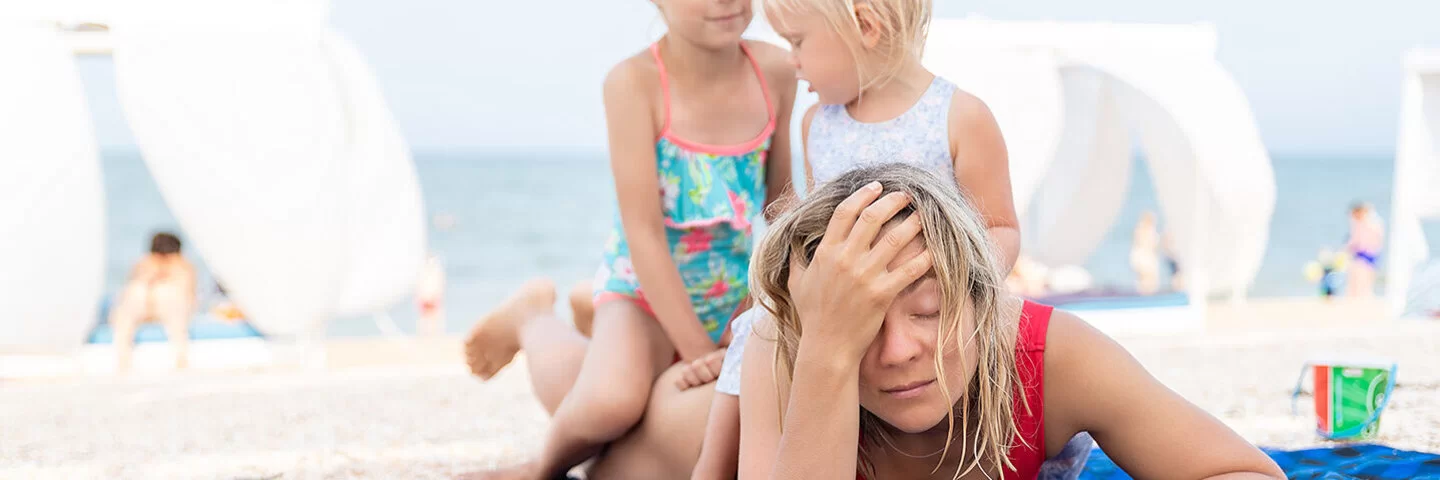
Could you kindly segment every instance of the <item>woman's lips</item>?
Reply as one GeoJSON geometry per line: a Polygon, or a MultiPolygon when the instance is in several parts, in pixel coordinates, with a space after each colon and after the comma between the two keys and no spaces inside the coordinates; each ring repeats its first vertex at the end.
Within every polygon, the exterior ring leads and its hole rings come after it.
{"type": "Polygon", "coordinates": [[[884,389],[882,391],[897,398],[905,399],[917,397],[923,393],[926,389],[934,384],[935,380],[932,379],[903,385],[896,387],[884,389]]]}

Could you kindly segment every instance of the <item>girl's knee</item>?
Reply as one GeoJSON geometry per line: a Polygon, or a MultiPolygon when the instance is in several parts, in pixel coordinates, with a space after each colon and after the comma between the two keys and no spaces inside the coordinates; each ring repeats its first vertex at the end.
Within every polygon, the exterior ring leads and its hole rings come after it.
{"type": "Polygon", "coordinates": [[[633,388],[624,388],[615,384],[615,388],[601,392],[591,392],[584,401],[577,403],[577,413],[581,418],[576,420],[576,425],[570,426],[578,436],[598,441],[610,441],[619,437],[639,423],[645,414],[649,399],[650,388],[637,389],[633,388]]]}
{"type": "Polygon", "coordinates": [[[632,382],[616,382],[614,390],[605,393],[598,396],[597,409],[598,413],[617,420],[621,423],[628,423],[627,428],[637,422],[644,414],[650,398],[650,385],[624,385],[632,382]]]}

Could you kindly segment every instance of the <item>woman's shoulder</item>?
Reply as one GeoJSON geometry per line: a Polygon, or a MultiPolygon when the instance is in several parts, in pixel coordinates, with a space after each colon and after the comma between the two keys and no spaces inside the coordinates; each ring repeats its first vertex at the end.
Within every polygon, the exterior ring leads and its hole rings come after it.
{"type": "Polygon", "coordinates": [[[1044,362],[1047,377],[1081,377],[1093,373],[1094,363],[1097,359],[1123,357],[1129,356],[1128,351],[1118,342],[1073,312],[1055,308],[1050,316],[1048,329],[1045,335],[1044,362]]]}
{"type": "MultiPolygon", "coordinates": [[[[1104,335],[1074,313],[1066,310],[1049,306],[1044,306],[1049,312],[1049,319],[1044,341],[1047,352],[1047,361],[1051,352],[1064,353],[1072,348],[1075,340],[1083,342],[1090,340],[1096,335],[1104,335]]],[[[1040,305],[1038,304],[1027,304],[1027,310],[1031,309],[1028,305],[1040,305]]]]}

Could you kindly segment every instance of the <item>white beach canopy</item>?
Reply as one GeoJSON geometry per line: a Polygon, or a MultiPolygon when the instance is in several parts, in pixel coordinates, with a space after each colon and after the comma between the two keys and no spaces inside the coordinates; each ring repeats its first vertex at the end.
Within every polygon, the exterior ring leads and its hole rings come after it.
{"type": "Polygon", "coordinates": [[[1045,264],[1081,264],[1099,245],[1121,211],[1129,181],[1132,146],[1138,143],[1150,167],[1162,217],[1171,232],[1194,297],[1228,291],[1238,294],[1253,281],[1263,257],[1275,200],[1274,173],[1245,96],[1215,57],[1216,38],[1213,28],[1203,25],[1154,25],[992,21],[980,19],[936,19],[925,52],[925,65],[988,102],[1006,136],[1017,208],[1022,217],[1025,252],[1045,264]]]}
{"type": "Polygon", "coordinates": [[[418,175],[407,144],[385,101],[371,69],[357,49],[336,31],[328,30],[324,38],[324,47],[344,101],[346,131],[341,155],[346,158],[338,191],[347,224],[345,241],[348,246],[341,291],[334,313],[344,316],[366,314],[387,308],[412,293],[418,282],[427,252],[425,217],[418,175]]]}
{"type": "Polygon", "coordinates": [[[95,322],[104,278],[105,208],[97,145],[79,74],[70,49],[56,29],[5,7],[0,9],[0,112],[0,233],[0,294],[0,350],[63,348],[81,343],[95,322]]]}
{"type": "Polygon", "coordinates": [[[120,5],[76,0],[0,9],[0,123],[0,230],[15,233],[0,240],[0,332],[0,349],[7,351],[55,351],[81,346],[94,324],[103,292],[105,230],[103,187],[94,130],[74,60],[76,54],[113,55],[119,101],[156,185],[195,249],[260,331],[269,335],[316,334],[330,318],[384,311],[413,291],[426,256],[425,224],[419,183],[409,151],[370,68],[355,47],[328,26],[328,2],[135,0],[120,5]],[[101,27],[62,32],[61,27],[92,23],[101,27]]]}
{"type": "Polygon", "coordinates": [[[1404,314],[1408,303],[1413,300],[1440,302],[1440,290],[1440,284],[1412,284],[1418,266],[1430,256],[1426,238],[1421,228],[1421,221],[1440,219],[1440,49],[1427,50],[1417,49],[1407,54],[1395,163],[1389,248],[1387,252],[1386,299],[1392,314],[1404,314]]]}
{"type": "Polygon", "coordinates": [[[263,333],[284,335],[312,331],[334,316],[370,312],[387,308],[413,288],[425,256],[424,222],[417,177],[406,146],[364,61],[354,47],[327,26],[328,5],[323,2],[183,2],[137,1],[112,23],[113,54],[120,101],[146,161],[168,205],[209,266],[263,333]]]}
{"type": "Polygon", "coordinates": [[[220,14],[221,22],[205,22],[168,2],[136,2],[110,23],[118,98],[142,154],[166,203],[210,269],[263,332],[291,333],[326,319],[339,295],[345,235],[343,220],[336,214],[343,203],[335,194],[335,179],[342,178],[344,123],[338,120],[342,101],[333,84],[324,53],[325,9],[305,1],[261,15],[233,2],[228,9],[264,18],[242,19],[220,14]]]}

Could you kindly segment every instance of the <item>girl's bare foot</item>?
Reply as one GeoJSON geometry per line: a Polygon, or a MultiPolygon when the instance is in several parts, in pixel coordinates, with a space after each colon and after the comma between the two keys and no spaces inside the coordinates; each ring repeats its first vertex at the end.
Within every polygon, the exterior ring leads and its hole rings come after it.
{"type": "Polygon", "coordinates": [[[465,343],[465,351],[467,363],[473,374],[487,381],[509,363],[520,349],[519,333],[527,319],[552,312],[556,298],[556,288],[554,283],[547,279],[535,279],[527,282],[515,293],[494,310],[481,319],[472,330],[465,343]]]}

